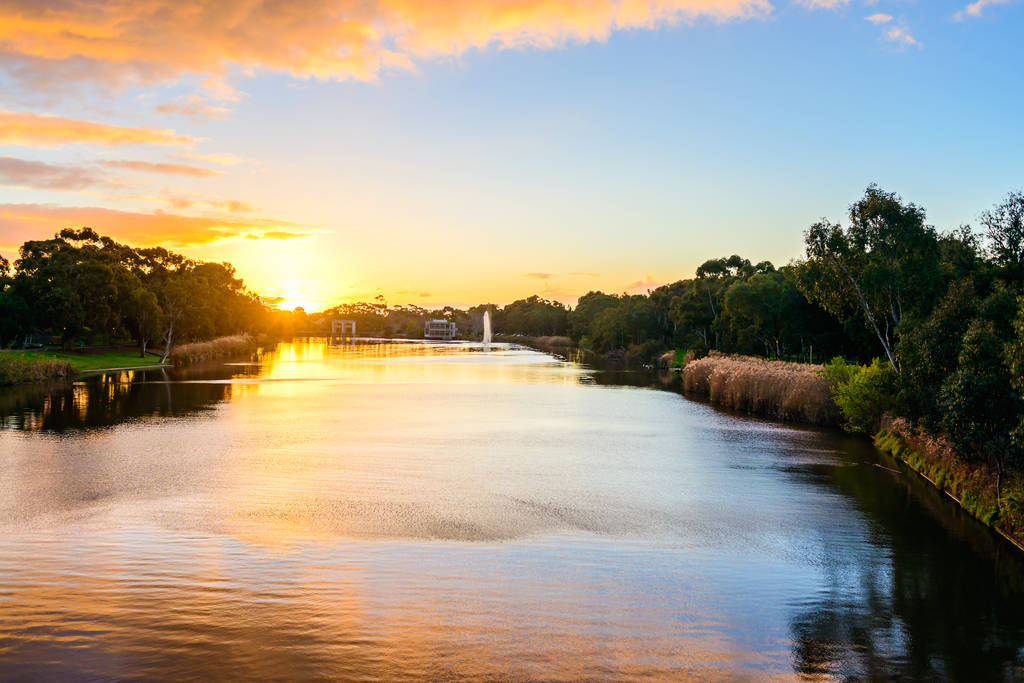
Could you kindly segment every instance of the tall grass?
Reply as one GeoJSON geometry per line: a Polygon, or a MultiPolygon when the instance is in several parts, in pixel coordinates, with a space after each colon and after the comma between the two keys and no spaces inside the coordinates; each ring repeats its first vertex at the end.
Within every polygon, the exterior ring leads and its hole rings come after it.
{"type": "Polygon", "coordinates": [[[690,361],[682,370],[684,391],[709,399],[712,403],[740,411],[797,422],[824,425],[833,425],[839,422],[839,411],[830,394],[828,382],[821,375],[821,366],[741,356],[728,356],[714,352],[703,358],[690,361]]]}
{"type": "Polygon", "coordinates": [[[255,350],[257,346],[257,340],[249,335],[242,334],[217,338],[203,342],[190,343],[174,347],[171,352],[170,359],[176,366],[186,366],[196,363],[223,357],[238,356],[249,353],[255,350]]]}
{"type": "Polygon", "coordinates": [[[35,359],[28,355],[0,352],[0,385],[7,385],[23,383],[51,381],[73,377],[76,372],[70,363],[43,358],[35,359]]]}

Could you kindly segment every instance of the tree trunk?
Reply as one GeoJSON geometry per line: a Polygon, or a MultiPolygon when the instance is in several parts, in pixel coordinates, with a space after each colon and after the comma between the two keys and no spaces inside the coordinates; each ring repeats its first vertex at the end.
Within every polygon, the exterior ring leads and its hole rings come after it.
{"type": "Polygon", "coordinates": [[[868,320],[876,334],[885,351],[891,365],[897,374],[900,375],[900,367],[886,336],[881,331],[859,286],[855,279],[837,257],[832,259],[837,266],[847,277],[853,286],[861,306],[868,320]]]}
{"type": "Polygon", "coordinates": [[[165,335],[165,348],[162,356],[161,357],[161,364],[165,363],[167,358],[169,355],[173,338],[173,320],[169,326],[167,331],[165,335]]]}
{"type": "Polygon", "coordinates": [[[140,342],[140,358],[145,358],[146,354],[147,344],[147,339],[143,336],[140,342]]]}

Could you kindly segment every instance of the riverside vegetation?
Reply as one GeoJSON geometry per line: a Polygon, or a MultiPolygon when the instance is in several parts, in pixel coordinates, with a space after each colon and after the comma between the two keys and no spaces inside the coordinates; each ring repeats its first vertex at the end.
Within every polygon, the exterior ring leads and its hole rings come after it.
{"type": "MultiPolygon", "coordinates": [[[[502,307],[486,303],[468,309],[389,306],[383,298],[333,307],[320,314],[276,310],[244,288],[230,264],[196,263],[160,248],[133,249],[87,229],[62,231],[51,240],[26,242],[12,268],[0,258],[0,342],[10,345],[40,334],[69,349],[76,344],[132,338],[143,356],[149,344],[158,344],[167,358],[176,344],[202,342],[231,335],[326,333],[332,317],[356,319],[361,336],[419,337],[427,318],[451,319],[467,337],[480,338],[483,313],[490,310],[495,334],[522,341],[543,338],[627,363],[649,364],[664,353],[684,364],[683,384],[716,402],[785,419],[838,424],[849,431],[877,436],[878,443],[962,500],[987,500],[976,514],[1000,528],[1015,530],[1024,510],[1024,195],[1016,191],[979,216],[980,231],[964,225],[943,233],[927,223],[924,209],[872,184],[850,208],[847,226],[822,219],[805,230],[805,256],[781,267],[735,255],[704,261],[693,276],[640,294],[586,293],[572,308],[534,295],[502,307]]],[[[57,365],[28,369],[7,359],[8,374],[23,378],[67,371],[57,365]]],[[[179,356],[191,363],[212,351],[197,349],[179,356]]]]}

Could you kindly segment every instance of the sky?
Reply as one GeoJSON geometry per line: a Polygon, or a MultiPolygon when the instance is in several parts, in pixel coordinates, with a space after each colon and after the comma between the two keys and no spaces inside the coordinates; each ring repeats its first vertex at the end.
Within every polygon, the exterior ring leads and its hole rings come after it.
{"type": "Polygon", "coordinates": [[[687,276],[706,259],[736,254],[781,265],[802,255],[802,231],[821,217],[844,221],[848,207],[873,182],[927,208],[929,222],[942,231],[977,222],[978,214],[1024,184],[1024,0],[288,0],[0,0],[0,254],[13,261],[23,241],[48,238],[61,228],[86,226],[136,246],[161,245],[196,259],[232,262],[250,289],[285,307],[320,308],[382,295],[389,304],[430,307],[503,303],[534,294],[571,304],[588,290],[640,293],[687,276]]]}

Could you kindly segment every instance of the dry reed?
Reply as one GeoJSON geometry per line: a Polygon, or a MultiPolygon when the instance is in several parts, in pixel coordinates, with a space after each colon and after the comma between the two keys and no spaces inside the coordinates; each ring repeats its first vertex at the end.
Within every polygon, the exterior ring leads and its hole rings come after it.
{"type": "Polygon", "coordinates": [[[170,358],[175,365],[186,365],[231,356],[238,356],[252,352],[256,348],[257,342],[252,336],[244,334],[235,335],[217,338],[209,341],[192,343],[177,346],[171,351],[170,358]]]}
{"type": "Polygon", "coordinates": [[[728,356],[714,352],[706,357],[688,362],[682,370],[684,391],[709,399],[712,403],[732,409],[790,421],[822,425],[833,425],[839,422],[839,411],[831,397],[827,381],[820,375],[821,366],[770,360],[743,356],[728,356]]]}

